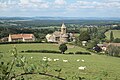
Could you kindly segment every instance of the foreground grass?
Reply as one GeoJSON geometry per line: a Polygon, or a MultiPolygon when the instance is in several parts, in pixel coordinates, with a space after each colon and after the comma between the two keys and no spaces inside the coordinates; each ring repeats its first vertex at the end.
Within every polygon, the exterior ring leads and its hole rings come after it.
{"type": "MultiPolygon", "coordinates": [[[[62,68],[62,72],[61,77],[64,77],[68,79],[66,80],[73,80],[72,77],[75,76],[79,76],[87,78],[86,80],[98,80],[98,78],[102,78],[104,80],[115,80],[117,78],[119,80],[120,78],[120,67],[119,69],[120,63],[120,58],[111,57],[102,55],[69,55],[59,54],[37,53],[19,53],[19,55],[24,55],[26,57],[30,64],[34,64],[38,66],[41,66],[41,61],[43,57],[48,57],[52,59],[59,58],[60,60],[55,62],[53,61],[49,62],[50,66],[48,70],[49,70],[49,72],[55,75],[59,74],[52,70],[62,68]],[[81,66],[86,66],[86,69],[82,71],[83,70],[78,70],[78,66],[79,67],[81,66]],[[63,59],[67,59],[68,61],[66,64],[65,62],[64,64],[63,59]],[[84,59],[85,61],[86,62],[82,62],[81,59],[84,59]],[[75,60],[80,59],[80,61],[78,62],[75,60]],[[106,73],[108,74],[106,77],[106,73]],[[33,57],[32,59],[30,58],[33,57]]],[[[41,49],[54,50],[58,50],[58,45],[54,44],[17,44],[16,46],[18,50],[18,51],[32,49],[41,49]]],[[[13,45],[8,44],[10,45],[0,45],[0,52],[4,52],[4,57],[3,61],[10,61],[12,59],[11,54],[12,53],[6,53],[11,49],[13,45]]],[[[36,75],[31,75],[28,77],[32,77],[32,79],[30,80],[56,80],[48,77],[36,75]]],[[[69,46],[69,48],[68,53],[69,51],[73,51],[73,52],[78,50],[82,51],[86,51],[85,49],[77,47],[73,48],[72,47],[74,46],[69,46]]],[[[22,71],[18,68],[15,69],[18,73],[22,71]]],[[[42,70],[40,67],[40,71],[42,70]]]]}
{"type": "Polygon", "coordinates": [[[110,30],[105,33],[106,36],[107,37],[105,38],[109,40],[110,38],[110,32],[113,31],[114,38],[120,38],[120,30],[110,30]]]}

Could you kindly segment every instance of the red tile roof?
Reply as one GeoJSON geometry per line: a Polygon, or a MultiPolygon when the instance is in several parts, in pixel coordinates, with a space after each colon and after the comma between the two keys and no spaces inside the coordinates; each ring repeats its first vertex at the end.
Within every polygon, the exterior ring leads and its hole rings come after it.
{"type": "Polygon", "coordinates": [[[10,35],[12,39],[23,39],[21,38],[29,39],[33,38],[34,35],[32,34],[12,34],[14,35],[10,35]]]}

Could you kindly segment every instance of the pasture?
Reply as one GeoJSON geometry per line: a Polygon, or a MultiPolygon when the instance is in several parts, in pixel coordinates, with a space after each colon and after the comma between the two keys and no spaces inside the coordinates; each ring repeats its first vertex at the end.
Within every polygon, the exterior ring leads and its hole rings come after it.
{"type": "MultiPolygon", "coordinates": [[[[41,49],[48,50],[58,50],[58,45],[56,44],[15,44],[16,47],[18,51],[18,54],[21,55],[25,56],[27,60],[28,60],[30,64],[34,64],[40,67],[40,69],[38,70],[42,71],[41,65],[41,61],[43,61],[43,57],[51,58],[53,60],[48,62],[49,66],[48,73],[51,73],[55,75],[59,74],[55,72],[54,69],[62,69],[61,74],[60,76],[67,79],[68,80],[78,80],[80,79],[75,79],[76,76],[85,77],[86,79],[84,80],[100,80],[101,77],[102,79],[103,80],[119,80],[120,78],[120,67],[119,69],[120,63],[120,58],[111,57],[103,55],[95,55],[97,54],[91,55],[72,55],[60,54],[42,53],[19,53],[20,51],[25,50],[43,50],[41,49]],[[82,66],[86,66],[85,70],[80,70],[79,67],[82,66]],[[60,59],[57,61],[52,61],[55,59],[60,59]],[[63,62],[63,60],[68,60],[68,62],[63,62]],[[84,61],[84,62],[82,61],[83,59],[84,61]]],[[[12,56],[10,52],[9,54],[9,50],[13,48],[13,44],[7,44],[5,45],[0,45],[0,52],[3,52],[4,54],[4,58],[1,60],[7,61],[11,60],[12,56]]],[[[57,80],[55,79],[43,76],[37,75],[28,75],[33,78],[29,80],[57,80]]],[[[68,45],[68,49],[67,52],[72,52],[81,51],[86,52],[86,50],[84,48],[73,46],[68,45]]],[[[20,70],[19,68],[15,68],[15,71],[16,69],[19,74],[20,70]]]]}
{"type": "Polygon", "coordinates": [[[120,30],[110,30],[105,33],[106,37],[106,39],[108,39],[109,41],[110,37],[110,32],[113,31],[114,38],[117,39],[115,38],[120,38],[120,30]]]}

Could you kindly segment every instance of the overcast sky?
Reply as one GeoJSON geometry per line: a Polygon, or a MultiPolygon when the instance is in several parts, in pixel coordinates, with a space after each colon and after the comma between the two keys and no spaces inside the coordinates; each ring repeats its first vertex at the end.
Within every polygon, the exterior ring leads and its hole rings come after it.
{"type": "Polygon", "coordinates": [[[42,16],[59,17],[120,17],[120,0],[0,0],[0,17],[6,16],[15,17],[15,16],[18,17],[31,17],[42,16]]]}

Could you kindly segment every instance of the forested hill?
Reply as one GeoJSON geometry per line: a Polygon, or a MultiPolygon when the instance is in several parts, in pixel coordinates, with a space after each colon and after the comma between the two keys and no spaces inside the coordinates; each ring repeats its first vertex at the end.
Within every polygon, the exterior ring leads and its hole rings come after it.
{"type": "MultiPolygon", "coordinates": [[[[48,17],[50,18],[46,17],[47,18],[43,17],[44,18],[40,17],[42,18],[37,17],[39,18],[33,17],[35,18],[23,17],[0,17],[0,27],[42,27],[57,26],[61,26],[62,22],[63,23],[67,24],[65,25],[70,24],[85,25],[98,25],[96,26],[106,25],[119,24],[120,22],[120,20],[108,20],[93,18],[92,17],[90,21],[90,18],[82,18],[84,19],[80,18],[82,19],[78,18],[54,18],[48,17]]],[[[118,17],[117,19],[119,19],[118,17]]]]}
{"type": "Polygon", "coordinates": [[[0,17],[0,20],[116,20],[120,21],[120,18],[118,17],[0,17]]]}

